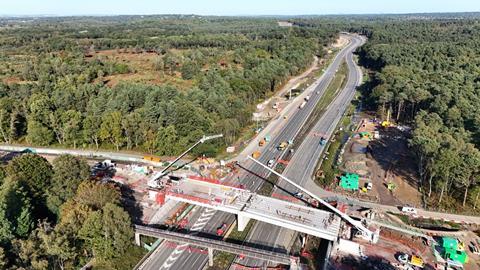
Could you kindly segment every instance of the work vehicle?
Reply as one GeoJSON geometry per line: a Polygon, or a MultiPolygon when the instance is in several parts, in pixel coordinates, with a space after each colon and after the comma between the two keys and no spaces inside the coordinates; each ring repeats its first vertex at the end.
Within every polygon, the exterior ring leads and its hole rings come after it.
{"type": "Polygon", "coordinates": [[[285,149],[288,145],[288,143],[287,142],[284,142],[280,143],[278,147],[276,148],[281,151],[285,150],[285,149]]]}
{"type": "Polygon", "coordinates": [[[477,245],[477,244],[472,241],[469,244],[469,248],[471,252],[478,255],[479,253],[480,255],[480,251],[477,245]]]}
{"type": "Polygon", "coordinates": [[[417,214],[417,210],[415,208],[408,206],[403,206],[401,210],[403,212],[409,214],[417,214]]]}
{"type": "Polygon", "coordinates": [[[400,263],[404,263],[404,264],[408,263],[408,255],[403,253],[398,255],[397,259],[400,263]]]}
{"type": "Polygon", "coordinates": [[[305,101],[309,101],[310,97],[308,94],[304,99],[305,101]]]}
{"type": "Polygon", "coordinates": [[[223,224],[219,227],[218,227],[216,232],[217,236],[220,236],[224,234],[227,228],[227,224],[225,223],[221,223],[223,224]]]}
{"type": "Polygon", "coordinates": [[[265,139],[261,139],[259,142],[259,146],[264,146],[266,142],[266,140],[265,139]]]}
{"type": "Polygon", "coordinates": [[[423,259],[415,255],[409,256],[408,254],[402,253],[397,256],[397,259],[400,263],[418,267],[421,268],[425,267],[424,266],[424,262],[423,259]]]}
{"type": "Polygon", "coordinates": [[[268,167],[272,167],[274,164],[275,160],[273,159],[272,159],[268,161],[267,165],[268,167]]]}
{"type": "Polygon", "coordinates": [[[306,105],[306,101],[304,101],[304,103],[303,101],[299,107],[299,109],[301,109],[306,105]]]}
{"type": "Polygon", "coordinates": [[[371,190],[373,188],[373,184],[370,182],[369,182],[365,184],[365,186],[367,190],[371,190]]]}
{"type": "Polygon", "coordinates": [[[326,139],[323,137],[321,137],[320,141],[320,145],[322,145],[322,146],[326,144],[326,139]]]}

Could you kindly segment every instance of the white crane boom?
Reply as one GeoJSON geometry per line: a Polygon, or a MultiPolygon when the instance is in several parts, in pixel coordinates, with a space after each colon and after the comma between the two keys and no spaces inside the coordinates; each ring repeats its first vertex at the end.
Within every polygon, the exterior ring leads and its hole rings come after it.
{"type": "Polygon", "coordinates": [[[250,156],[247,157],[263,167],[268,170],[272,173],[278,176],[310,196],[338,215],[359,230],[365,238],[374,243],[378,242],[378,234],[371,231],[367,228],[359,221],[353,219],[349,216],[331,205],[325,201],[308,190],[289,179],[252,157],[250,156]]]}

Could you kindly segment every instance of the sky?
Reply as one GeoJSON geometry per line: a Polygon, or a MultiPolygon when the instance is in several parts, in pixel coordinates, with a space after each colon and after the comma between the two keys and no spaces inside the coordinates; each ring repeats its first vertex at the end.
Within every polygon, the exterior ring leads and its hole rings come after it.
{"type": "Polygon", "coordinates": [[[480,0],[344,0],[214,0],[81,0],[0,0],[0,15],[57,15],[61,16],[78,15],[103,15],[136,14],[140,15],[155,14],[187,14],[210,15],[274,15],[349,14],[420,13],[435,12],[453,12],[480,11],[480,0]]]}

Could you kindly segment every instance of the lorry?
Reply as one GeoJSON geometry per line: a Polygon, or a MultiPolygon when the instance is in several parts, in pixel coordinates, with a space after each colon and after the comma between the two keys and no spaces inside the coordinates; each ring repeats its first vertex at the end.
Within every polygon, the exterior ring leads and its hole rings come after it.
{"type": "Polygon", "coordinates": [[[226,223],[222,223],[222,225],[218,227],[216,232],[217,236],[222,236],[225,232],[227,228],[227,224],[226,223]]]}
{"type": "Polygon", "coordinates": [[[299,107],[299,109],[301,109],[306,105],[306,101],[304,101],[304,103],[303,101],[299,107]]]}
{"type": "Polygon", "coordinates": [[[287,142],[284,142],[280,143],[278,147],[276,148],[281,151],[285,150],[285,149],[288,145],[288,143],[287,142]]]}

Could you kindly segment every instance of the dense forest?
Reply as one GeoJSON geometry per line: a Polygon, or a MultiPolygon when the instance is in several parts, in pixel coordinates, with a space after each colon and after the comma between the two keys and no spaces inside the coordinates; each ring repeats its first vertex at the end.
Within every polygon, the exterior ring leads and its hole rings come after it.
{"type": "Polygon", "coordinates": [[[7,165],[0,168],[0,269],[77,269],[95,258],[97,265],[102,269],[131,269],[136,262],[127,259],[133,254],[142,252],[133,245],[133,231],[131,217],[122,207],[121,190],[115,186],[89,180],[90,168],[86,161],[72,156],[59,156],[51,163],[37,155],[27,153],[13,158],[7,165]]]}
{"type": "Polygon", "coordinates": [[[56,145],[66,147],[97,147],[120,149],[135,149],[163,155],[175,154],[205,134],[224,133],[224,140],[198,149],[203,153],[215,153],[234,142],[242,130],[249,125],[254,107],[259,101],[269,96],[291,76],[299,73],[312,63],[314,55],[324,55],[324,46],[336,38],[337,32],[334,27],[279,27],[275,19],[236,18],[185,16],[122,16],[108,18],[96,17],[52,18],[4,21],[0,29],[0,80],[0,139],[6,143],[23,142],[34,145],[56,145]]]}
{"type": "Polygon", "coordinates": [[[368,23],[362,26],[353,26],[352,30],[360,32],[368,36],[368,43],[360,49],[360,61],[366,67],[374,71],[370,89],[367,98],[369,103],[377,109],[384,120],[389,112],[394,121],[412,126],[413,130],[410,145],[418,159],[419,171],[426,203],[432,206],[440,206],[446,209],[455,209],[458,201],[464,207],[477,208],[480,192],[480,31],[480,24],[477,19],[469,19],[461,20],[449,18],[438,18],[431,20],[412,20],[377,23],[368,23]]]}

